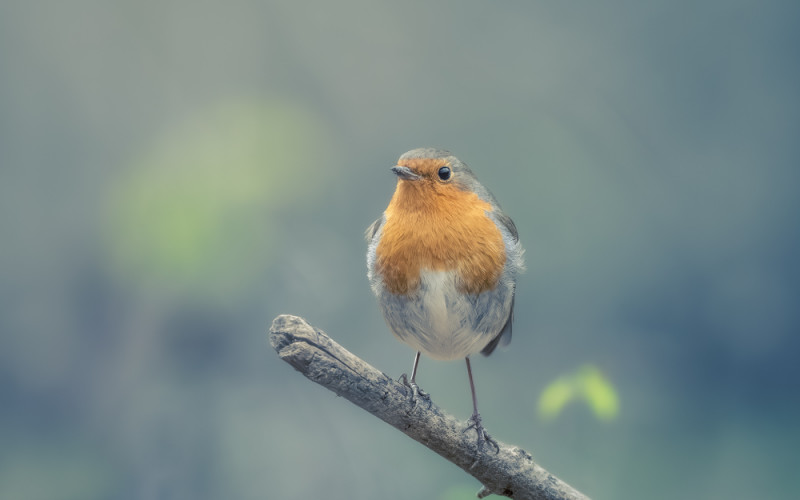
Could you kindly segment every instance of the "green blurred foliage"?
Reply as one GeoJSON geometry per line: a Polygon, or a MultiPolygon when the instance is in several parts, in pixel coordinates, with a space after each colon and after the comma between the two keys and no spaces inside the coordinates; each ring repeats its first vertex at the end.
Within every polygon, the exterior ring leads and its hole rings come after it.
{"type": "Polygon", "coordinates": [[[538,410],[541,417],[546,420],[552,420],[558,417],[567,405],[572,402],[585,402],[594,416],[600,420],[609,421],[614,420],[619,414],[619,398],[613,384],[594,365],[584,365],[573,373],[561,376],[549,384],[541,393],[538,404],[538,410]]]}
{"type": "Polygon", "coordinates": [[[218,297],[230,296],[259,274],[253,263],[267,263],[273,251],[281,210],[318,191],[325,179],[325,169],[318,169],[330,141],[319,118],[303,107],[288,100],[239,99],[217,105],[167,133],[136,162],[108,199],[107,242],[114,270],[125,280],[144,286],[173,289],[179,292],[218,297]]]}

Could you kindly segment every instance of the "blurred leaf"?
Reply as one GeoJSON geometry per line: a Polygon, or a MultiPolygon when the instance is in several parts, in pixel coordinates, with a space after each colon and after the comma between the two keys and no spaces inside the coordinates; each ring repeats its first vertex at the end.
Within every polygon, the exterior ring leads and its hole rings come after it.
{"type": "Polygon", "coordinates": [[[604,377],[598,369],[592,366],[585,366],[579,374],[584,396],[590,407],[597,418],[604,420],[612,420],[618,415],[619,409],[618,397],[614,388],[610,381],[604,377]]]}
{"type": "Polygon", "coordinates": [[[548,385],[541,394],[539,401],[539,411],[541,416],[546,419],[552,419],[558,416],[565,405],[574,398],[574,385],[571,379],[564,377],[560,377],[548,385]]]}
{"type": "Polygon", "coordinates": [[[538,410],[541,417],[546,420],[552,420],[559,416],[564,408],[572,401],[582,400],[586,402],[594,415],[601,420],[614,420],[619,414],[619,399],[612,383],[595,367],[591,365],[585,365],[575,372],[558,378],[545,387],[539,399],[538,410]]]}
{"type": "Polygon", "coordinates": [[[302,107],[288,101],[243,100],[225,103],[198,116],[181,127],[166,134],[158,145],[142,156],[109,201],[109,253],[116,271],[130,283],[180,289],[200,294],[224,295],[242,287],[265,266],[277,238],[279,211],[308,200],[321,188],[328,168],[321,168],[330,143],[319,119],[302,107]]]}

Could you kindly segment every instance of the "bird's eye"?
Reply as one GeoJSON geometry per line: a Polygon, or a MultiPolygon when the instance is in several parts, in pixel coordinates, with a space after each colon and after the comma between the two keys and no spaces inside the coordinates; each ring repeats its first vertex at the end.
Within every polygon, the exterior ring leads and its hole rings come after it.
{"type": "Polygon", "coordinates": [[[445,181],[450,179],[451,175],[451,169],[448,167],[441,167],[438,171],[438,175],[441,180],[445,181]]]}

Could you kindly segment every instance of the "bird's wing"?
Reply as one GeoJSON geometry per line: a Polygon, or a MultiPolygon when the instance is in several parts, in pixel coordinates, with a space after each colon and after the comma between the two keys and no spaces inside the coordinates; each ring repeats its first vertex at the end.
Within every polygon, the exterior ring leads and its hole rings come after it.
{"type": "Polygon", "coordinates": [[[380,218],[373,222],[367,229],[365,233],[365,237],[368,243],[371,243],[385,222],[385,213],[380,218]]]}
{"type": "MultiPolygon", "coordinates": [[[[515,287],[511,291],[511,305],[508,316],[504,325],[500,331],[484,348],[481,353],[486,356],[490,355],[499,344],[506,345],[511,341],[514,305],[515,299],[515,287]]],[[[519,241],[518,232],[513,220],[500,209],[497,208],[489,214],[497,223],[507,230],[515,244],[519,241]]]]}
{"type": "Polygon", "coordinates": [[[494,351],[498,344],[503,343],[501,344],[506,345],[511,341],[515,294],[515,290],[512,290],[511,305],[508,317],[505,324],[501,330],[480,352],[485,356],[489,356],[494,351]]]}
{"type": "Polygon", "coordinates": [[[490,213],[497,223],[501,224],[511,235],[515,243],[519,240],[518,233],[517,229],[512,219],[501,210],[495,209],[490,213]]]}

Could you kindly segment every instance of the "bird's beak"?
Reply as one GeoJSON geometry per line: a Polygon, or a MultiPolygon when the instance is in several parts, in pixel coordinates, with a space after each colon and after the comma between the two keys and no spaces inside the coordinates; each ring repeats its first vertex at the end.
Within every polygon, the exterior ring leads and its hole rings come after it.
{"type": "Polygon", "coordinates": [[[417,180],[421,178],[418,174],[414,173],[410,168],[403,166],[395,166],[391,168],[392,172],[396,174],[400,178],[406,180],[417,180]]]}

